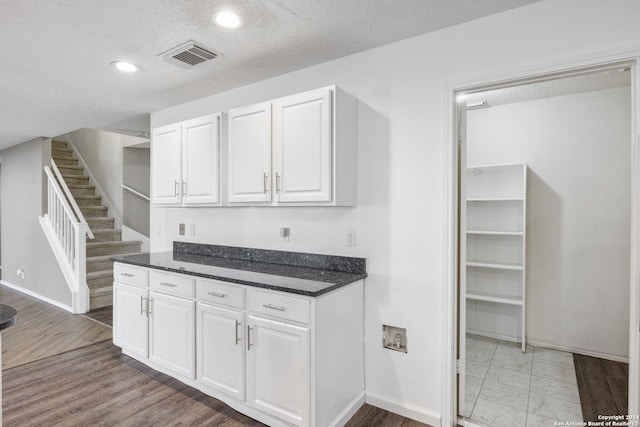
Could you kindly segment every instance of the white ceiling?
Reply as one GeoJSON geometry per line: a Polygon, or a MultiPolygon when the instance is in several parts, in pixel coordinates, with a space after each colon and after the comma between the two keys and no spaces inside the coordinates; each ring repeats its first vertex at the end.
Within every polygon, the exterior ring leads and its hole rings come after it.
{"type": "Polygon", "coordinates": [[[123,131],[135,131],[142,118],[154,111],[364,50],[531,3],[539,0],[109,0],[0,0],[0,123],[0,149],[41,136],[55,136],[84,127],[95,128],[118,128],[123,131]],[[220,54],[217,59],[185,70],[165,62],[157,55],[192,38],[220,54]],[[246,22],[242,29],[234,31],[220,29],[210,22],[212,12],[226,7],[236,10],[246,22]],[[109,64],[115,60],[128,60],[140,66],[142,71],[131,76],[116,72],[109,64]]]}
{"type": "Polygon", "coordinates": [[[530,101],[547,98],[630,86],[631,82],[630,68],[622,67],[614,68],[537,82],[483,92],[468,94],[465,99],[469,103],[486,101],[489,107],[530,101]]]}

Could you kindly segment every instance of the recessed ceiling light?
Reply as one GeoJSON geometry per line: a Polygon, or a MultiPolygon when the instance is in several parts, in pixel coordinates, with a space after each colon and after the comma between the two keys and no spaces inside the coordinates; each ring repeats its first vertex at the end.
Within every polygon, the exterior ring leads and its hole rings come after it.
{"type": "Polygon", "coordinates": [[[120,61],[115,61],[110,64],[117,69],[124,72],[135,72],[139,70],[139,67],[134,64],[126,62],[120,61]]]}
{"type": "Polygon", "coordinates": [[[213,22],[222,27],[227,28],[238,28],[243,25],[243,21],[241,17],[233,12],[229,11],[220,11],[213,14],[212,17],[213,22]]]}

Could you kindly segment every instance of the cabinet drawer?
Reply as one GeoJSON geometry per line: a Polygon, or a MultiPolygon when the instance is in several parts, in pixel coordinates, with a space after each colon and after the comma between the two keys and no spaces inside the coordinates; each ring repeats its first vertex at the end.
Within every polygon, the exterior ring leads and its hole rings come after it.
{"type": "Polygon", "coordinates": [[[289,320],[302,323],[310,323],[310,301],[306,299],[268,292],[253,290],[249,290],[249,307],[250,311],[273,317],[289,320]]]}
{"type": "Polygon", "coordinates": [[[196,294],[199,301],[208,302],[231,307],[243,309],[245,306],[245,291],[243,288],[231,285],[224,282],[213,280],[205,280],[197,279],[196,294]]]}
{"type": "Polygon", "coordinates": [[[144,287],[148,287],[148,270],[144,268],[132,266],[126,264],[114,263],[114,280],[120,282],[132,284],[138,286],[144,287]]]}
{"type": "Polygon", "coordinates": [[[194,298],[195,294],[194,290],[195,286],[195,279],[187,276],[155,271],[150,271],[150,285],[151,289],[156,290],[160,292],[183,297],[194,298]]]}

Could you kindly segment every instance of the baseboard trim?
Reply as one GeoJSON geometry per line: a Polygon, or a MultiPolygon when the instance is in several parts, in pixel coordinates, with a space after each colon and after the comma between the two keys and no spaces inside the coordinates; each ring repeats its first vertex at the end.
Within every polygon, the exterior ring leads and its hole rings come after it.
{"type": "Polygon", "coordinates": [[[0,279],[0,284],[17,291],[40,300],[42,301],[60,308],[73,314],[73,310],[71,306],[66,305],[60,302],[44,296],[33,291],[16,285],[6,281],[0,279]]]}
{"type": "Polygon", "coordinates": [[[624,356],[614,355],[609,354],[600,352],[565,346],[558,345],[541,340],[537,340],[528,338],[527,340],[527,344],[531,344],[533,346],[574,353],[587,356],[614,361],[617,362],[629,363],[629,358],[624,356]]]}
{"type": "Polygon", "coordinates": [[[441,426],[441,419],[440,414],[429,412],[405,403],[395,402],[366,392],[365,398],[365,402],[371,405],[423,423],[435,426],[441,426]]]}
{"type": "MultiPolygon", "coordinates": [[[[490,338],[503,341],[507,341],[517,343],[521,342],[520,338],[503,334],[488,332],[471,328],[467,328],[466,331],[467,334],[481,336],[490,338]]],[[[529,341],[526,342],[529,344],[529,341]]]]}
{"type": "Polygon", "coordinates": [[[365,395],[363,391],[362,393],[355,398],[330,424],[332,426],[344,426],[355,414],[365,403],[365,395]]]}

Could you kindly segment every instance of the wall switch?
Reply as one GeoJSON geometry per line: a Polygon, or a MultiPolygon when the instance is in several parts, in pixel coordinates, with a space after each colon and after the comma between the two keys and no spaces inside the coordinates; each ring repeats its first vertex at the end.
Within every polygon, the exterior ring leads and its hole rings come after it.
{"type": "Polygon", "coordinates": [[[346,236],[346,245],[349,246],[356,246],[356,230],[354,229],[347,229],[346,236]]]}
{"type": "Polygon", "coordinates": [[[290,228],[286,227],[281,227],[279,234],[281,243],[282,242],[289,242],[290,234],[290,228]]]}
{"type": "Polygon", "coordinates": [[[179,235],[180,235],[184,236],[185,234],[185,225],[184,223],[180,223],[179,226],[179,235]]]}

